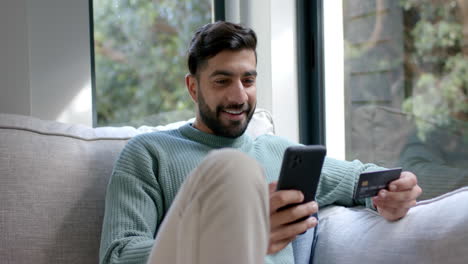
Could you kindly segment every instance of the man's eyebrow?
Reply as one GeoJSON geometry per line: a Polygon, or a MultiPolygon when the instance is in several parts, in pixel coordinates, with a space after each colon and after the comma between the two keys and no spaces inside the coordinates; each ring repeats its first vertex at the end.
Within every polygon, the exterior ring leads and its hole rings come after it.
{"type": "Polygon", "coordinates": [[[244,77],[249,76],[257,76],[257,71],[255,70],[251,70],[253,71],[248,71],[243,74],[244,77]]]}
{"type": "Polygon", "coordinates": [[[229,71],[223,70],[215,70],[215,71],[211,73],[209,77],[213,77],[218,75],[233,76],[234,74],[234,73],[229,71]]]}
{"type": "MultiPolygon", "coordinates": [[[[236,75],[233,72],[225,70],[216,70],[209,75],[210,78],[218,75],[222,75],[230,77],[236,75]]],[[[257,76],[257,71],[255,70],[251,70],[253,71],[247,71],[241,75],[245,77],[248,76],[257,76]]]]}

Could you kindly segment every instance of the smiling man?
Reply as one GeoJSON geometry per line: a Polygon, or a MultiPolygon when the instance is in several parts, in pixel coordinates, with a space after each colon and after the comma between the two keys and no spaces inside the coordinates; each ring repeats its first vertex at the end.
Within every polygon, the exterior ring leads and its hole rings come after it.
{"type": "Polygon", "coordinates": [[[376,208],[382,216],[391,221],[404,217],[421,192],[414,174],[404,171],[396,181],[392,182],[390,191],[384,191],[372,199],[353,201],[352,195],[359,173],[380,169],[376,166],[355,161],[351,162],[325,158],[316,201],[277,211],[284,206],[301,202],[304,197],[300,191],[274,191],[284,151],[287,147],[296,144],[276,136],[263,135],[253,139],[244,133],[256,107],[256,47],[257,41],[255,33],[249,28],[226,22],[216,22],[202,27],[194,34],[188,53],[188,65],[190,73],[186,75],[185,81],[188,91],[196,105],[197,113],[195,122],[170,131],[144,134],[133,138],[124,149],[116,163],[108,186],[100,252],[100,263],[244,263],[295,263],[291,242],[300,234],[317,225],[317,219],[313,216],[318,210],[317,202],[324,206],[332,203],[350,206],[360,204],[376,208]],[[307,219],[296,222],[303,217],[307,219]]]}
{"type": "Polygon", "coordinates": [[[245,49],[238,51],[222,51],[212,58],[200,73],[192,72],[186,76],[186,84],[193,100],[197,103],[198,107],[197,117],[193,125],[196,128],[204,132],[230,138],[236,138],[240,136],[244,133],[256,107],[256,56],[253,50],[245,49]]]}

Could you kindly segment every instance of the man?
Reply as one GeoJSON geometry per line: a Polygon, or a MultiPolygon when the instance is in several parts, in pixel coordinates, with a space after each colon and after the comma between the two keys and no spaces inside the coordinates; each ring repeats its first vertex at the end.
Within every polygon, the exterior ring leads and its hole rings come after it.
{"type": "MultiPolygon", "coordinates": [[[[295,263],[291,243],[298,235],[317,225],[317,220],[314,216],[290,225],[294,220],[315,214],[319,209],[316,201],[277,212],[278,208],[303,201],[303,195],[298,191],[274,191],[284,150],[293,143],[276,136],[266,135],[253,139],[244,133],[256,106],[256,35],[251,29],[225,22],[217,22],[202,27],[194,34],[188,53],[188,65],[190,72],[185,79],[187,88],[197,108],[196,121],[175,130],[141,135],[131,140],[122,152],[112,174],[107,193],[100,254],[100,263],[208,263],[295,263]]],[[[335,203],[351,206],[355,204],[351,197],[357,177],[361,172],[378,169],[375,165],[341,161],[326,158],[318,190],[317,201],[324,205],[335,203]]],[[[390,185],[390,191],[381,191],[378,197],[359,202],[370,207],[375,206],[382,216],[391,221],[399,219],[405,215],[421,191],[412,172],[403,172],[401,177],[390,185]]]]}

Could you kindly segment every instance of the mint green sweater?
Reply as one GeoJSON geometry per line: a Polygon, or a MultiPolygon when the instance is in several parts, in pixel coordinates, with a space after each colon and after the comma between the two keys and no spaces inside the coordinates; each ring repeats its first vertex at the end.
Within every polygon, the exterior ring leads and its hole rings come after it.
{"type": "MultiPolygon", "coordinates": [[[[200,163],[210,150],[229,147],[237,149],[256,159],[264,168],[268,182],[274,181],[278,178],[284,150],[293,143],[276,136],[263,135],[253,139],[245,134],[235,139],[220,137],[202,132],[187,124],[178,129],[164,132],[157,132],[140,135],[132,139],[123,150],[115,165],[107,190],[100,254],[100,263],[146,263],[159,227],[186,176],[200,163]]],[[[326,157],[317,194],[317,201],[321,207],[334,203],[349,206],[355,205],[352,196],[357,177],[361,172],[375,169],[375,165],[365,165],[358,161],[348,162],[333,159],[326,157]]],[[[265,263],[294,263],[293,253],[291,244],[286,248],[274,255],[270,255],[265,258],[265,263]]],[[[370,201],[357,201],[362,205],[370,201]]]]}

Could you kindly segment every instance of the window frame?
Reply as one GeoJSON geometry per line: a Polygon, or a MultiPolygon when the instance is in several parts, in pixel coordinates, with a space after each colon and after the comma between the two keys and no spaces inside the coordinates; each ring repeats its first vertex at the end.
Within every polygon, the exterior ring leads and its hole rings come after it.
{"type": "Polygon", "coordinates": [[[323,32],[323,0],[312,1],[304,0],[297,0],[297,47],[298,69],[298,92],[299,96],[298,100],[299,114],[299,134],[300,142],[307,145],[314,144],[318,144],[325,145],[325,117],[324,78],[323,45],[324,41],[323,32]]]}

